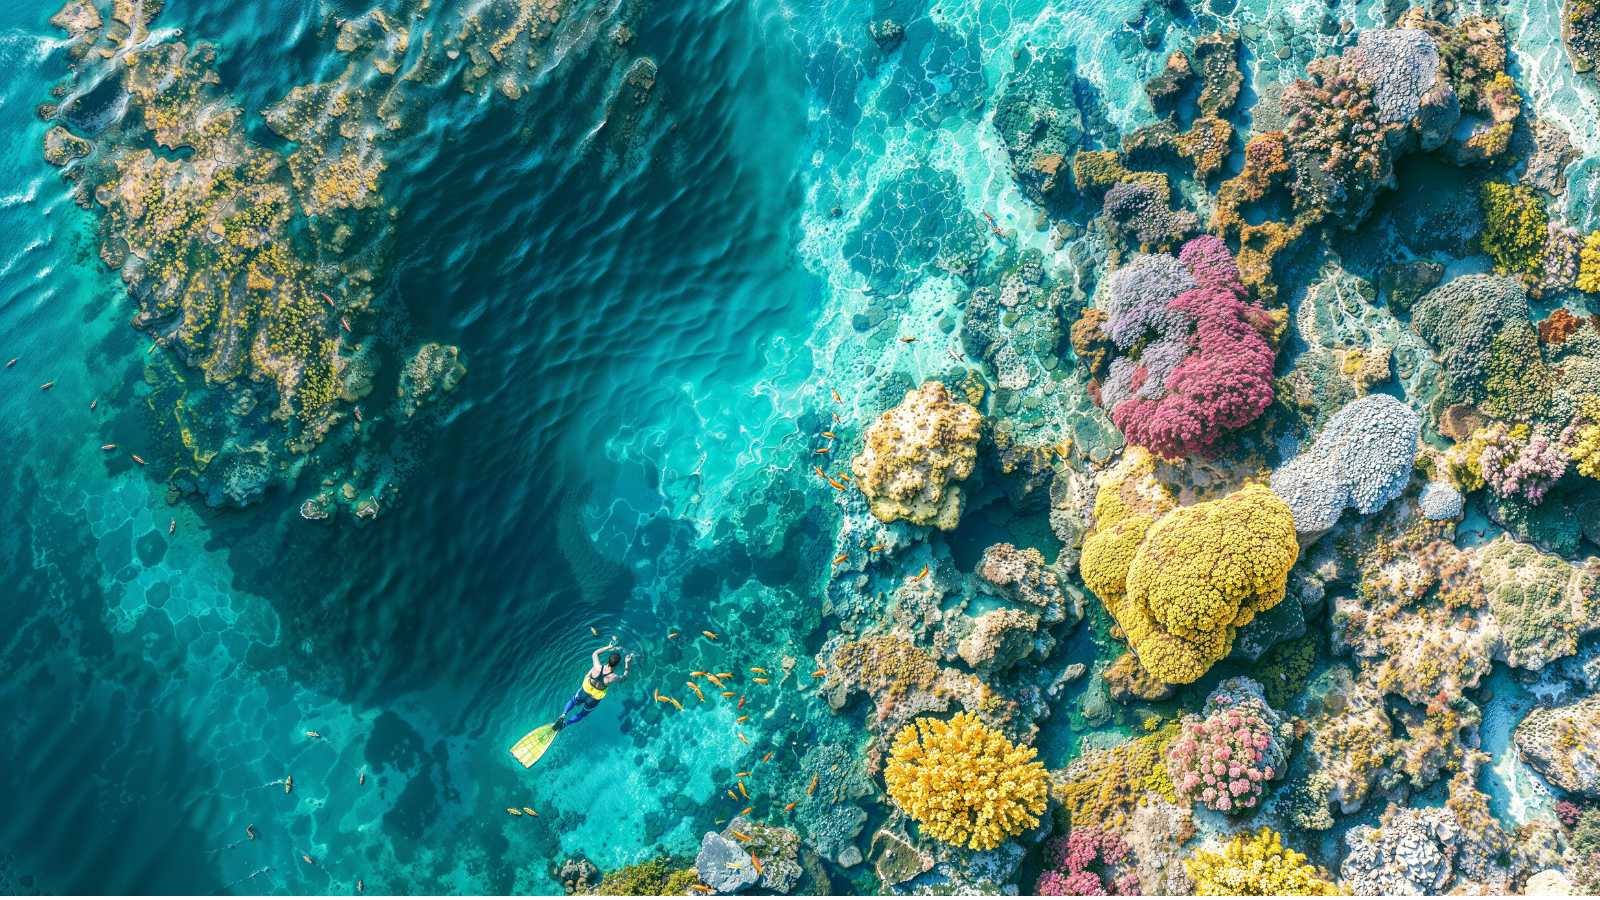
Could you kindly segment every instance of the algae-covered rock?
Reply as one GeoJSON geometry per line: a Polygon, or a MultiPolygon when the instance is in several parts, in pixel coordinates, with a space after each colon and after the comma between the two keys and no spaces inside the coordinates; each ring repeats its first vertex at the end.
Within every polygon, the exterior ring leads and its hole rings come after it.
{"type": "Polygon", "coordinates": [[[1054,196],[1067,179],[1068,163],[1082,136],[1083,122],[1074,94],[1075,73],[1070,51],[1048,50],[1025,60],[1005,88],[996,105],[993,122],[1010,159],[1013,176],[1028,197],[1039,204],[1054,196]]]}
{"type": "Polygon", "coordinates": [[[954,399],[942,382],[931,381],[908,393],[900,404],[882,414],[867,431],[862,451],[852,459],[851,469],[867,497],[873,514],[886,524],[901,519],[946,530],[954,529],[960,520],[963,498],[960,482],[971,474],[976,460],[982,417],[974,407],[954,399]]]}
{"type": "Polygon", "coordinates": [[[418,349],[401,371],[397,392],[403,413],[407,419],[414,417],[421,409],[436,402],[444,395],[454,390],[466,373],[466,368],[460,361],[459,347],[428,342],[418,349]]]}
{"type": "Polygon", "coordinates": [[[1569,705],[1534,709],[1517,725],[1514,735],[1515,746],[1522,760],[1560,790],[1600,799],[1600,696],[1590,696],[1569,705]]]}
{"type": "Polygon", "coordinates": [[[760,876],[752,863],[750,854],[740,847],[735,841],[716,832],[707,832],[704,836],[695,863],[695,869],[700,875],[702,882],[720,893],[733,893],[756,884],[760,876]]]}

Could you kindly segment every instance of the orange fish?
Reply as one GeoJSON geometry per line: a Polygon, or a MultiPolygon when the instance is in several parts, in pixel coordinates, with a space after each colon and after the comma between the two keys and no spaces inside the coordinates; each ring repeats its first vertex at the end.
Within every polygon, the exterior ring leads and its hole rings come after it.
{"type": "Polygon", "coordinates": [[[763,675],[768,674],[767,670],[762,667],[751,667],[750,671],[754,673],[763,675]]]}
{"type": "Polygon", "coordinates": [[[820,433],[822,438],[831,439],[835,439],[836,435],[830,431],[824,431],[820,433]]]}
{"type": "Polygon", "coordinates": [[[717,673],[713,673],[717,678],[726,679],[731,679],[734,673],[730,672],[719,672],[717,673]]]}
{"type": "Polygon", "coordinates": [[[810,796],[814,795],[814,794],[819,782],[820,776],[815,773],[807,788],[807,795],[810,796]]]}
{"type": "Polygon", "coordinates": [[[798,802],[789,802],[784,808],[784,812],[790,812],[794,809],[798,802]]]}
{"type": "Polygon", "coordinates": [[[849,482],[852,480],[849,475],[841,472],[838,476],[839,480],[845,482],[849,482]]]}
{"type": "Polygon", "coordinates": [[[830,389],[830,392],[835,403],[842,403],[842,399],[837,391],[838,390],[830,389]]]}
{"type": "Polygon", "coordinates": [[[736,830],[731,830],[730,833],[737,839],[744,842],[750,842],[753,838],[749,835],[736,830]]]}
{"type": "Polygon", "coordinates": [[[844,563],[848,560],[848,553],[837,555],[832,561],[834,565],[840,565],[844,563]]]}
{"type": "Polygon", "coordinates": [[[747,745],[750,743],[746,736],[744,736],[742,732],[737,732],[737,736],[739,740],[743,743],[747,745]]]}
{"type": "Polygon", "coordinates": [[[342,330],[348,333],[352,330],[347,318],[341,317],[339,321],[342,330]]]}
{"type": "Polygon", "coordinates": [[[753,812],[753,805],[742,810],[739,815],[746,816],[753,812]]]}
{"type": "Polygon", "coordinates": [[[699,677],[708,674],[704,671],[693,671],[690,673],[690,677],[699,677]]]}
{"type": "Polygon", "coordinates": [[[752,852],[751,857],[752,864],[758,875],[762,874],[762,865],[758,857],[752,852]]]}
{"type": "Polygon", "coordinates": [[[656,700],[659,702],[669,703],[680,711],[682,711],[683,707],[681,703],[675,699],[669,696],[657,693],[656,700]]]}
{"type": "Polygon", "coordinates": [[[334,301],[332,299],[327,293],[319,291],[320,296],[327,302],[330,307],[335,307],[334,301]]]}
{"type": "Polygon", "coordinates": [[[826,670],[820,667],[810,674],[814,678],[826,677],[826,670]]]}
{"type": "Polygon", "coordinates": [[[884,549],[884,545],[878,544],[870,546],[868,552],[880,552],[884,549]]]}
{"type": "Polygon", "coordinates": [[[745,696],[741,695],[738,702],[736,709],[742,709],[745,701],[745,696]]]}
{"type": "Polygon", "coordinates": [[[147,464],[144,460],[136,454],[131,454],[131,457],[134,462],[142,466],[147,464]]]}
{"type": "Polygon", "coordinates": [[[720,696],[727,698],[735,696],[735,692],[725,690],[720,693],[720,696]]]}
{"type": "Polygon", "coordinates": [[[115,450],[117,446],[115,443],[102,444],[100,449],[103,451],[108,451],[115,450]]]}
{"type": "Polygon", "coordinates": [[[744,778],[749,777],[752,773],[748,771],[743,772],[739,772],[735,774],[735,778],[744,778]]]}
{"type": "Polygon", "coordinates": [[[755,677],[751,679],[756,683],[765,685],[769,683],[769,679],[762,677],[755,677]]]}
{"type": "Polygon", "coordinates": [[[819,467],[813,464],[813,469],[818,476],[831,481],[830,477],[819,467]]]}
{"type": "Polygon", "coordinates": [[[703,704],[705,702],[705,698],[700,688],[693,681],[685,682],[703,704]]]}
{"type": "Polygon", "coordinates": [[[764,763],[769,762],[774,754],[770,751],[764,755],[761,761],[764,763]]]}
{"type": "Polygon", "coordinates": [[[827,454],[831,453],[831,449],[824,447],[822,448],[817,448],[815,451],[816,454],[827,454]]]}
{"type": "Polygon", "coordinates": [[[899,340],[901,342],[907,344],[915,342],[917,338],[913,336],[906,337],[900,337],[899,340]]]}
{"type": "Polygon", "coordinates": [[[835,490],[841,491],[845,490],[845,486],[841,483],[829,477],[828,482],[835,490]]]}
{"type": "Polygon", "coordinates": [[[917,582],[926,577],[929,573],[929,568],[926,564],[918,574],[911,579],[913,582],[917,582]]]}
{"type": "Polygon", "coordinates": [[[715,633],[708,630],[703,630],[701,634],[708,639],[714,641],[718,640],[718,635],[715,633]]]}
{"type": "Polygon", "coordinates": [[[704,677],[705,677],[720,689],[725,687],[725,686],[719,676],[711,673],[704,673],[704,677]]]}

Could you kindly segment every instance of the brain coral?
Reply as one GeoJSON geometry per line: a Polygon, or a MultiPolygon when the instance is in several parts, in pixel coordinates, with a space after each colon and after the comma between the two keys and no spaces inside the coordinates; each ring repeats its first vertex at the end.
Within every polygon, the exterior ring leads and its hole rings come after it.
{"type": "Polygon", "coordinates": [[[1420,432],[1420,419],[1414,411],[1391,396],[1373,393],[1348,403],[1330,418],[1312,446],[1275,472],[1271,479],[1272,490],[1285,500],[1293,512],[1296,531],[1303,535],[1317,535],[1331,528],[1346,508],[1355,507],[1363,516],[1377,511],[1402,492],[1411,474],[1420,432]]]}
{"type": "Polygon", "coordinates": [[[1537,333],[1530,320],[1528,301],[1520,281],[1506,276],[1469,275],[1456,278],[1424,295],[1413,308],[1413,327],[1434,349],[1447,375],[1445,399],[1449,402],[1476,406],[1493,418],[1526,421],[1546,408],[1551,398],[1551,377],[1540,353],[1537,333]]]}
{"type": "Polygon", "coordinates": [[[1099,300],[1105,316],[1101,329],[1121,353],[1111,364],[1099,399],[1129,441],[1168,457],[1210,453],[1223,433],[1252,423],[1270,403],[1274,353],[1265,336],[1272,329],[1265,310],[1247,301],[1234,259],[1220,239],[1206,234],[1188,241],[1176,258],[1166,254],[1142,255],[1104,279],[1099,300]]]}
{"type": "Polygon", "coordinates": [[[1121,627],[1140,663],[1156,678],[1171,684],[1192,683],[1231,650],[1236,630],[1284,599],[1287,574],[1299,554],[1290,507],[1264,486],[1252,484],[1220,499],[1174,509],[1171,495],[1151,484],[1149,456],[1134,454],[1101,486],[1096,502],[1096,523],[1085,542],[1080,567],[1085,584],[1096,592],[1121,627]]]}
{"type": "Polygon", "coordinates": [[[891,799],[919,823],[924,832],[942,841],[976,850],[992,849],[1008,838],[1036,825],[1047,804],[1050,783],[1043,764],[1035,760],[1034,748],[1020,747],[970,714],[960,712],[949,721],[921,718],[897,734],[883,775],[891,799]]]}
{"type": "Polygon", "coordinates": [[[1280,834],[1263,827],[1256,835],[1238,834],[1218,853],[1201,849],[1184,862],[1185,868],[1193,881],[1196,894],[1202,896],[1336,896],[1340,891],[1317,867],[1307,864],[1305,855],[1283,847],[1280,834]]]}
{"type": "Polygon", "coordinates": [[[900,404],[882,414],[867,431],[863,450],[852,459],[851,466],[875,516],[886,524],[902,518],[918,525],[932,525],[950,531],[959,521],[963,499],[960,487],[952,483],[970,476],[975,462],[981,416],[973,406],[955,401],[941,382],[931,381],[908,393],[900,404]]]}

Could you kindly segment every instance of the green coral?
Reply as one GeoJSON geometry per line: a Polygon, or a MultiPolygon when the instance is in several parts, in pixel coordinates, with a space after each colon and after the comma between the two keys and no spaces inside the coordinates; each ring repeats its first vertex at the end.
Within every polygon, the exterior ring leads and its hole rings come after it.
{"type": "Polygon", "coordinates": [[[1303,854],[1284,847],[1279,833],[1265,828],[1253,835],[1236,835],[1220,854],[1200,849],[1183,863],[1194,884],[1196,896],[1331,896],[1343,893],[1320,868],[1309,864],[1303,854]]]}
{"type": "Polygon", "coordinates": [[[1535,280],[1543,273],[1543,259],[1549,219],[1542,198],[1532,189],[1525,186],[1490,181],[1480,187],[1479,198],[1485,221],[1484,231],[1480,237],[1480,245],[1492,261],[1498,274],[1516,274],[1535,280]]]}
{"type": "Polygon", "coordinates": [[[1303,691],[1313,670],[1316,658],[1317,640],[1315,635],[1308,634],[1299,638],[1279,643],[1268,651],[1253,674],[1262,685],[1268,705],[1276,709],[1285,709],[1303,691]]]}

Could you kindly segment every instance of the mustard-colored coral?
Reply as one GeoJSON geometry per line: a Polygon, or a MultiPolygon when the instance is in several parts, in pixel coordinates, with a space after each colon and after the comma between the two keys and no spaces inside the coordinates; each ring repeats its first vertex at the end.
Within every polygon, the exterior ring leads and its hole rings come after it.
{"type": "Polygon", "coordinates": [[[1044,766],[1035,760],[1036,751],[1030,747],[1020,747],[970,714],[960,713],[948,721],[921,718],[897,734],[884,775],[890,798],[918,822],[924,832],[942,841],[976,850],[992,849],[1010,837],[1036,825],[1047,804],[1049,782],[1044,766]]]}
{"type": "Polygon", "coordinates": [[[1115,470],[1097,494],[1095,527],[1086,540],[1080,565],[1085,584],[1099,596],[1122,629],[1139,660],[1154,677],[1171,684],[1192,683],[1229,652],[1237,629],[1283,600],[1287,574],[1299,554],[1290,507],[1263,485],[1249,485],[1223,498],[1176,509],[1170,493],[1154,484],[1152,462],[1136,455],[1115,470]]]}
{"type": "Polygon", "coordinates": [[[1333,896],[1343,893],[1318,867],[1308,864],[1305,855],[1284,847],[1278,833],[1265,828],[1253,835],[1237,834],[1221,853],[1199,850],[1183,863],[1194,884],[1194,894],[1202,896],[1333,896]]]}
{"type": "Polygon", "coordinates": [[[907,394],[900,404],[882,414],[867,431],[863,450],[852,459],[851,467],[875,517],[886,523],[904,519],[918,525],[932,525],[945,530],[954,529],[959,521],[964,497],[958,483],[970,475],[975,464],[982,416],[973,406],[954,400],[943,383],[931,380],[907,394]]]}
{"type": "Polygon", "coordinates": [[[1579,267],[1575,285],[1578,290],[1593,293],[1600,292],[1600,230],[1590,233],[1585,239],[1579,255],[1579,267]]]}
{"type": "Polygon", "coordinates": [[[1531,189],[1524,186],[1490,181],[1480,186],[1480,202],[1484,215],[1485,227],[1480,239],[1482,248],[1494,263],[1495,271],[1500,274],[1518,274],[1531,278],[1542,274],[1544,250],[1547,237],[1548,216],[1542,199],[1531,189]]]}

